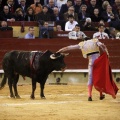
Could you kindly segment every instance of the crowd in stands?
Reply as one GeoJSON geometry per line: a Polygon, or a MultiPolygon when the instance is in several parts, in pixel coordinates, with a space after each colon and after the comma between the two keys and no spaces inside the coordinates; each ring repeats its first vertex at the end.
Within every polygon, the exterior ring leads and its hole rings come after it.
{"type": "MultiPolygon", "coordinates": [[[[111,31],[115,31],[115,29],[120,30],[120,0],[0,0],[0,21],[8,21],[12,22],[17,21],[37,21],[44,27],[40,29],[44,31],[47,28],[42,24],[49,21],[55,21],[56,23],[56,30],[65,31],[72,31],[76,29],[75,26],[78,25],[80,26],[80,30],[85,31],[97,31],[99,32],[100,27],[104,27],[97,24],[98,26],[95,25],[94,22],[98,22],[100,24],[101,21],[106,22],[108,22],[110,26],[110,30],[104,31],[102,31],[109,35],[107,36],[110,38],[114,36],[115,35],[111,35],[111,31]]],[[[42,38],[41,34],[40,37],[42,38]]]]}

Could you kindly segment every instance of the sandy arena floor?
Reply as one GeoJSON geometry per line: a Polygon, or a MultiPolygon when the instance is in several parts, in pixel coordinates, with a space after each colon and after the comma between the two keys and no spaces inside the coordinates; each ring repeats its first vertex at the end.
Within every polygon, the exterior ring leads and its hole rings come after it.
{"type": "MultiPolygon", "coordinates": [[[[50,85],[46,84],[45,89],[45,93],[46,99],[42,99],[39,97],[39,93],[40,89],[39,90],[39,85],[37,85],[36,93],[36,97],[34,101],[30,99],[31,89],[31,85],[26,85],[18,86],[19,95],[21,96],[21,99],[13,99],[9,98],[9,92],[8,87],[6,84],[5,88],[0,91],[0,120],[120,120],[120,89],[115,100],[110,95],[106,95],[106,97],[104,100],[100,101],[98,92],[94,89],[93,90],[93,101],[88,103],[87,98],[87,88],[86,83],[80,83],[82,84],[72,85],[50,85]]],[[[120,82],[116,85],[120,88],[120,82]]]]}

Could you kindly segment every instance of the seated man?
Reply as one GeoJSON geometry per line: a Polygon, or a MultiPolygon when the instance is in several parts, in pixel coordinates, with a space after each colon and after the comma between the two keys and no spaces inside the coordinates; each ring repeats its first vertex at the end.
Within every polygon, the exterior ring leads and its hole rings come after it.
{"type": "Polygon", "coordinates": [[[53,27],[49,27],[48,22],[44,22],[43,26],[40,26],[40,36],[38,37],[43,38],[51,38],[52,37],[51,34],[53,30],[53,27]]]}
{"type": "Polygon", "coordinates": [[[75,39],[73,40],[81,39],[85,39],[87,37],[81,30],[80,32],[80,27],[77,23],[75,26],[75,30],[70,32],[69,33],[68,35],[69,39],[75,39]]]}
{"type": "Polygon", "coordinates": [[[13,28],[12,27],[8,27],[8,25],[6,21],[2,21],[0,25],[0,29],[1,31],[8,30],[13,30],[13,28]]]}
{"type": "Polygon", "coordinates": [[[116,37],[116,39],[120,39],[120,32],[117,32],[116,37]]]}
{"type": "Polygon", "coordinates": [[[29,30],[27,34],[26,34],[24,38],[27,39],[35,39],[34,32],[34,27],[32,26],[30,26],[28,30],[29,30]]]}
{"type": "Polygon", "coordinates": [[[57,25],[56,27],[56,31],[63,31],[61,25],[57,25]]]}
{"type": "Polygon", "coordinates": [[[108,34],[104,32],[105,28],[103,24],[99,24],[98,30],[100,31],[93,34],[93,38],[102,39],[109,39],[109,38],[108,34]]]}
{"type": "Polygon", "coordinates": [[[109,27],[108,32],[109,38],[114,39],[116,38],[116,29],[113,27],[109,27]]]}
{"type": "Polygon", "coordinates": [[[83,25],[83,30],[86,31],[97,31],[97,27],[96,29],[92,22],[91,18],[87,17],[89,18],[86,18],[85,23],[83,25]]]}
{"type": "Polygon", "coordinates": [[[76,24],[78,24],[78,22],[74,20],[74,16],[73,15],[69,15],[68,18],[68,20],[65,24],[65,31],[70,31],[74,30],[76,24]]]}
{"type": "Polygon", "coordinates": [[[11,12],[10,14],[9,7],[8,6],[4,6],[3,9],[3,11],[0,11],[0,21],[7,21],[14,22],[15,20],[14,16],[11,12]]]}

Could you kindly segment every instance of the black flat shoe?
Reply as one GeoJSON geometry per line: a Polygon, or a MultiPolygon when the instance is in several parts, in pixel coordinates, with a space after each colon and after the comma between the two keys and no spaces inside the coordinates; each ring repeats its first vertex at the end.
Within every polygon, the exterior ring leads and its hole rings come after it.
{"type": "Polygon", "coordinates": [[[102,95],[100,98],[100,100],[103,100],[105,97],[105,95],[102,95]]]}
{"type": "Polygon", "coordinates": [[[88,101],[92,101],[92,98],[90,97],[89,96],[88,101]]]}

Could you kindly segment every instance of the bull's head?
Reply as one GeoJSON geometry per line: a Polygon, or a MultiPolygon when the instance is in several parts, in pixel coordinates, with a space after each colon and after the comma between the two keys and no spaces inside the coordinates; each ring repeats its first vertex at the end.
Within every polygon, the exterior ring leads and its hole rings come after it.
{"type": "Polygon", "coordinates": [[[54,63],[55,68],[53,69],[57,70],[61,70],[64,71],[66,67],[66,64],[64,62],[64,57],[69,55],[69,53],[54,53],[56,54],[51,54],[50,57],[53,61],[54,63]]]}

